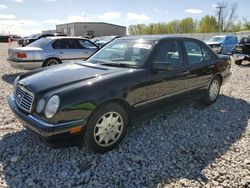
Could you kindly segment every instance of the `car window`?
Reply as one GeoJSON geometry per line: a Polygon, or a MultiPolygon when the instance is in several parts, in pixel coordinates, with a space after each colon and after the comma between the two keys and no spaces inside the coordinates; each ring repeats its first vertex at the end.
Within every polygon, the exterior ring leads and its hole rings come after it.
{"type": "Polygon", "coordinates": [[[43,47],[49,43],[52,39],[48,38],[42,38],[38,40],[37,40],[34,42],[28,45],[30,47],[43,47]]]}
{"type": "Polygon", "coordinates": [[[173,41],[167,41],[162,43],[157,53],[153,62],[156,63],[158,62],[163,63],[168,63],[170,64],[172,68],[177,68],[182,66],[183,64],[183,62],[180,55],[180,47],[178,43],[179,42],[173,41]]]}
{"type": "Polygon", "coordinates": [[[97,48],[94,44],[87,40],[79,40],[79,42],[81,46],[81,47],[91,49],[96,49],[97,48]]]}
{"type": "Polygon", "coordinates": [[[53,48],[58,49],[78,49],[80,48],[79,46],[79,42],[78,44],[77,40],[73,39],[59,39],[55,41],[53,45],[53,48]]]}
{"type": "Polygon", "coordinates": [[[205,61],[208,61],[212,59],[212,56],[210,51],[203,46],[202,47],[203,60],[205,61]]]}
{"type": "Polygon", "coordinates": [[[203,61],[203,54],[200,46],[199,43],[191,41],[184,41],[184,44],[187,56],[188,62],[189,64],[193,64],[198,63],[202,61],[203,61]]]}

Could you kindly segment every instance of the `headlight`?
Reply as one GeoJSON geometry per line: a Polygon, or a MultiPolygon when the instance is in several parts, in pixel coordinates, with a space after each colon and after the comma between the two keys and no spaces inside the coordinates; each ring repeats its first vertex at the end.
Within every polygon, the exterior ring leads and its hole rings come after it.
{"type": "Polygon", "coordinates": [[[45,104],[45,100],[44,99],[40,99],[42,100],[39,100],[36,107],[36,111],[37,113],[41,113],[44,108],[45,104]]]}
{"type": "Polygon", "coordinates": [[[60,99],[59,98],[57,95],[55,95],[51,97],[48,101],[45,108],[45,116],[48,118],[52,118],[55,114],[56,113],[59,106],[60,99]]]}
{"type": "Polygon", "coordinates": [[[15,89],[17,85],[20,78],[20,76],[16,77],[16,78],[13,83],[13,88],[15,89]]]}

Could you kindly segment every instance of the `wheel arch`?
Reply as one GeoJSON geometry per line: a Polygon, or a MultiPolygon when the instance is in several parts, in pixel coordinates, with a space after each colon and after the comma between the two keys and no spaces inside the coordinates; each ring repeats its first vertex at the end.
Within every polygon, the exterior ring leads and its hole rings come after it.
{"type": "Polygon", "coordinates": [[[216,78],[217,76],[219,78],[220,82],[221,85],[223,82],[223,78],[221,74],[219,73],[218,73],[214,75],[212,80],[216,78]]]}
{"type": "Polygon", "coordinates": [[[127,114],[129,116],[131,112],[132,108],[127,101],[121,98],[112,98],[101,102],[97,107],[96,109],[100,108],[100,107],[109,103],[115,103],[121,106],[122,107],[123,107],[127,114]]]}
{"type": "Polygon", "coordinates": [[[62,64],[62,60],[58,57],[54,56],[49,57],[45,58],[45,60],[43,62],[42,67],[45,67],[45,63],[49,60],[51,59],[55,59],[59,61],[60,63],[61,64],[62,64]]]}

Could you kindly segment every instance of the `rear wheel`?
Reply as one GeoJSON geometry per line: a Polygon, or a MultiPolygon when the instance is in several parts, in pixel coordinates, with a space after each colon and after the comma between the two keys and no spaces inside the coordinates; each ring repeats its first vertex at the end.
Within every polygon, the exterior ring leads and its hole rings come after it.
{"type": "Polygon", "coordinates": [[[213,104],[211,103],[215,102],[219,95],[220,90],[221,82],[220,78],[217,75],[211,82],[205,96],[204,101],[205,104],[213,104]]]}
{"type": "Polygon", "coordinates": [[[91,149],[96,152],[106,152],[111,150],[118,146],[119,144],[122,140],[125,135],[128,123],[128,119],[127,114],[123,107],[122,108],[119,104],[113,103],[109,103],[102,106],[93,113],[93,114],[88,121],[84,135],[84,139],[87,146],[91,149]]]}
{"type": "Polygon", "coordinates": [[[241,65],[242,64],[242,60],[235,60],[235,64],[237,65],[241,65]]]}
{"type": "Polygon", "coordinates": [[[56,58],[50,58],[46,60],[45,61],[43,65],[43,67],[51,66],[61,64],[61,60],[60,60],[56,58]]]}

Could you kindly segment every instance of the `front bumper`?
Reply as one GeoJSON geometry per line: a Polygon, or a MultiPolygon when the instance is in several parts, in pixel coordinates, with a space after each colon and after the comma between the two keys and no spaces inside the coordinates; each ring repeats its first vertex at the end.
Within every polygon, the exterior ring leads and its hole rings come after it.
{"type": "Polygon", "coordinates": [[[73,128],[81,126],[81,132],[83,131],[83,128],[86,123],[86,120],[74,120],[61,123],[57,124],[52,124],[38,117],[31,114],[27,114],[20,110],[19,109],[16,104],[13,94],[12,94],[8,96],[8,103],[15,116],[24,123],[24,126],[29,129],[41,136],[47,139],[52,139],[57,138],[68,137],[73,136],[80,133],[80,132],[71,134],[70,130],[73,128]]]}
{"type": "Polygon", "coordinates": [[[250,56],[246,54],[244,54],[238,53],[240,54],[235,54],[233,55],[233,59],[234,61],[241,60],[250,60],[250,56]]]}
{"type": "Polygon", "coordinates": [[[20,69],[29,70],[40,68],[42,67],[43,63],[43,61],[42,60],[38,60],[24,61],[15,60],[7,59],[8,63],[14,68],[20,69]]]}

